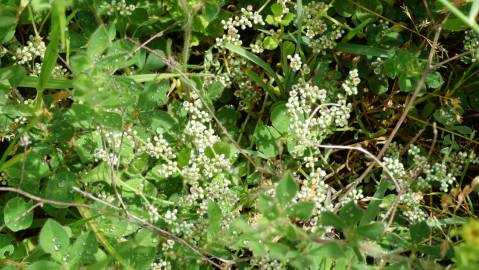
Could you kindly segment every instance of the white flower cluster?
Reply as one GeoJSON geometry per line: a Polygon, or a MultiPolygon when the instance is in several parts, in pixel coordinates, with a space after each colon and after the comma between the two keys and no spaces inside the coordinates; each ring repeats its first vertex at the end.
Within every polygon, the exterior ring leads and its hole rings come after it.
{"type": "Polygon", "coordinates": [[[299,71],[301,69],[302,63],[301,57],[297,54],[294,54],[294,56],[288,55],[287,58],[290,62],[289,67],[290,65],[290,68],[296,71],[299,71]]]}
{"type": "Polygon", "coordinates": [[[241,9],[241,15],[233,18],[229,18],[227,21],[223,20],[221,22],[226,32],[223,36],[216,39],[216,45],[219,46],[226,44],[231,44],[239,46],[242,45],[241,37],[239,33],[239,28],[243,30],[254,26],[259,24],[264,25],[265,24],[262,17],[258,12],[254,11],[252,6],[248,5],[246,9],[244,8],[241,9]]]}
{"type": "Polygon", "coordinates": [[[439,162],[430,162],[426,156],[421,154],[420,148],[415,145],[411,145],[408,150],[408,155],[412,162],[410,167],[406,168],[400,160],[398,151],[393,151],[393,156],[384,157],[382,162],[399,184],[402,192],[400,200],[403,214],[412,222],[423,220],[427,217],[426,213],[421,208],[421,201],[423,197],[423,191],[427,191],[436,183],[442,192],[448,192],[450,187],[454,183],[456,176],[461,175],[465,162],[479,163],[474,152],[468,154],[464,152],[450,152],[448,148],[441,150],[445,157],[439,162]]]}
{"type": "Polygon", "coordinates": [[[314,143],[313,138],[314,134],[312,134],[314,125],[319,120],[312,115],[313,107],[316,103],[321,103],[325,102],[327,91],[309,83],[301,83],[293,86],[292,90],[290,92],[290,96],[286,105],[288,109],[288,115],[289,113],[291,123],[290,128],[291,135],[294,135],[298,142],[296,145],[295,152],[301,153],[308,147],[313,146],[314,143]]]}
{"type": "Polygon", "coordinates": [[[358,94],[358,91],[357,86],[359,85],[360,81],[360,80],[357,69],[352,69],[354,70],[349,71],[349,75],[346,81],[344,83],[343,81],[342,87],[346,92],[347,95],[354,95],[358,94]]]}
{"type": "Polygon", "coordinates": [[[467,30],[469,31],[466,31],[463,43],[464,43],[464,49],[465,51],[469,51],[471,52],[471,56],[469,56],[471,62],[476,62],[479,58],[479,35],[472,30],[467,30]]]}
{"type": "Polygon", "coordinates": [[[4,130],[0,131],[0,142],[2,142],[6,140],[6,141],[10,141],[11,139],[15,137],[15,135],[14,131],[10,130],[4,130]]]}
{"type": "Polygon", "coordinates": [[[474,163],[478,162],[475,154],[472,150],[468,155],[466,152],[457,152],[449,153],[448,147],[442,150],[445,156],[441,162],[429,162],[425,156],[421,155],[419,147],[415,146],[411,146],[408,153],[414,161],[414,165],[411,169],[412,173],[410,174],[410,178],[417,178],[418,189],[422,189],[430,187],[432,183],[439,183],[441,192],[448,192],[450,186],[454,183],[456,176],[461,175],[465,163],[474,163]]]}
{"type": "Polygon", "coordinates": [[[106,162],[109,166],[114,167],[112,168],[118,167],[120,162],[119,157],[116,153],[110,152],[108,150],[100,149],[102,148],[97,148],[95,151],[94,155],[96,163],[97,162],[102,161],[106,162]]]}
{"type": "Polygon", "coordinates": [[[323,2],[311,2],[305,6],[305,16],[306,18],[304,27],[306,36],[310,39],[309,45],[316,53],[320,52],[325,55],[327,49],[333,49],[336,45],[336,40],[342,37],[344,31],[338,26],[328,21],[323,18],[327,13],[328,5],[323,2]]]}
{"type": "Polygon", "coordinates": [[[382,58],[378,57],[373,61],[371,62],[371,66],[375,75],[379,76],[380,78],[384,78],[383,69],[384,60],[382,58]]]}
{"type": "Polygon", "coordinates": [[[30,137],[27,135],[22,135],[19,140],[18,144],[22,147],[26,147],[31,144],[30,137]]]}
{"type": "Polygon", "coordinates": [[[164,215],[164,219],[167,224],[171,224],[175,223],[177,219],[177,215],[178,211],[177,209],[172,209],[174,210],[167,210],[165,214],[164,215]]]}
{"type": "Polygon", "coordinates": [[[45,44],[40,36],[30,36],[26,46],[16,48],[12,57],[12,60],[16,61],[16,63],[22,65],[22,64],[26,64],[32,61],[37,57],[43,58],[46,49],[46,45],[45,44]]]}
{"type": "Polygon", "coordinates": [[[251,260],[250,264],[256,266],[258,270],[282,270],[287,269],[280,261],[276,260],[271,260],[265,257],[253,257],[251,260]]]}
{"type": "Polygon", "coordinates": [[[0,174],[0,184],[4,186],[6,186],[8,183],[8,179],[6,173],[2,172],[0,174]]]}
{"type": "Polygon", "coordinates": [[[440,190],[447,193],[449,189],[450,186],[454,183],[455,179],[455,178],[451,172],[448,172],[448,167],[443,163],[435,163],[431,165],[427,164],[426,165],[423,169],[424,174],[426,175],[425,180],[425,181],[429,183],[436,182],[440,184],[440,190]]]}
{"type": "Polygon", "coordinates": [[[406,171],[404,166],[400,161],[399,159],[391,157],[384,157],[383,160],[383,165],[388,169],[392,176],[396,179],[403,179],[406,175],[406,171]]]}
{"type": "MultiPolygon", "coordinates": [[[[286,105],[288,109],[288,113],[290,118],[290,132],[291,138],[295,140],[295,144],[292,154],[301,156],[305,149],[319,143],[322,137],[329,132],[331,128],[338,127],[342,127],[347,126],[351,111],[351,104],[346,102],[346,98],[342,95],[337,95],[337,103],[326,103],[327,95],[327,91],[307,82],[303,82],[293,86],[290,92],[290,96],[286,105]]],[[[354,90],[359,82],[359,78],[357,78],[356,74],[353,70],[343,87],[347,86],[351,93],[354,94],[354,90]]]]}
{"type": "Polygon", "coordinates": [[[115,199],[115,196],[112,194],[106,191],[105,191],[103,186],[99,186],[95,193],[97,193],[98,198],[102,199],[102,200],[107,202],[110,203],[114,203],[115,199]]]}
{"type": "Polygon", "coordinates": [[[175,241],[170,239],[169,238],[166,242],[162,243],[162,248],[161,248],[163,253],[164,253],[170,250],[174,247],[175,243],[175,241]]]}
{"type": "Polygon", "coordinates": [[[313,212],[313,216],[319,216],[321,212],[331,207],[326,205],[327,194],[329,187],[323,180],[326,174],[322,169],[318,168],[315,172],[311,173],[309,177],[303,181],[299,191],[296,195],[292,202],[306,201],[314,203],[315,207],[313,212]]]}
{"type": "Polygon", "coordinates": [[[197,95],[193,95],[194,102],[185,101],[183,104],[184,107],[190,115],[190,119],[186,125],[184,133],[193,143],[199,152],[203,153],[206,149],[213,146],[219,139],[215,134],[214,130],[209,126],[211,118],[208,113],[203,110],[203,106],[202,102],[197,95]]]}
{"type": "Polygon", "coordinates": [[[27,122],[27,118],[23,116],[19,116],[15,118],[14,121],[15,125],[18,126],[23,125],[27,122]]]}
{"type": "Polygon", "coordinates": [[[155,262],[150,265],[151,268],[149,269],[154,270],[171,270],[172,268],[172,266],[170,262],[166,260],[160,260],[157,262],[155,262]]]}
{"type": "MultiPolygon", "coordinates": [[[[424,216],[424,211],[420,208],[421,204],[422,196],[420,192],[416,192],[411,189],[411,184],[408,180],[408,172],[398,157],[384,157],[382,162],[392,176],[398,183],[400,187],[403,194],[401,195],[400,202],[404,207],[402,213],[412,222],[423,220],[424,216]]],[[[416,151],[415,149],[412,151],[416,151]]]]}
{"type": "Polygon", "coordinates": [[[166,163],[161,164],[158,169],[157,172],[158,175],[162,177],[167,178],[173,175],[179,171],[177,161],[171,160],[166,160],[166,163]]]}
{"type": "Polygon", "coordinates": [[[194,224],[190,222],[184,221],[183,221],[179,223],[178,222],[173,225],[172,232],[176,235],[181,235],[186,237],[190,237],[193,236],[193,235],[195,228],[194,224]]]}
{"type": "Polygon", "coordinates": [[[193,143],[197,148],[200,152],[204,152],[206,148],[213,146],[219,139],[215,134],[214,130],[206,125],[206,124],[196,120],[190,120],[187,124],[185,128],[185,135],[191,137],[193,143]]]}
{"type": "Polygon", "coordinates": [[[318,35],[320,35],[327,31],[328,26],[321,17],[323,12],[327,9],[327,5],[323,2],[311,2],[306,6],[305,10],[305,14],[306,18],[305,23],[306,36],[312,39],[313,38],[318,35]]]}
{"type": "Polygon", "coordinates": [[[407,218],[413,223],[421,221],[424,221],[427,217],[427,215],[425,211],[421,209],[421,203],[420,203],[423,199],[423,197],[421,193],[417,192],[409,192],[402,194],[402,195],[400,199],[401,203],[405,206],[402,212],[405,216],[407,218]]]}
{"type": "Polygon", "coordinates": [[[118,14],[122,16],[127,16],[131,15],[136,8],[136,6],[132,4],[128,4],[125,0],[116,1],[118,0],[113,0],[109,3],[104,3],[99,7],[106,11],[107,15],[111,16],[117,13],[118,14]]]}
{"type": "Polygon", "coordinates": [[[239,98],[239,109],[247,112],[252,110],[255,106],[257,104],[260,102],[262,96],[262,92],[249,80],[243,80],[245,81],[240,81],[238,84],[238,88],[234,93],[235,96],[239,98]]]}
{"type": "Polygon", "coordinates": [[[102,143],[103,145],[99,148],[95,149],[94,156],[96,162],[100,161],[104,161],[109,165],[114,168],[120,165],[119,153],[123,143],[125,143],[127,137],[125,134],[125,132],[111,131],[104,132],[101,127],[97,127],[98,132],[102,138],[102,143]]]}
{"type": "Polygon", "coordinates": [[[262,33],[257,36],[255,41],[250,44],[251,51],[256,54],[259,54],[264,52],[263,44],[264,34],[265,33],[262,33]]]}
{"type": "Polygon", "coordinates": [[[291,0],[277,0],[277,3],[281,5],[282,9],[282,13],[279,18],[280,19],[282,19],[284,15],[286,15],[290,10],[288,6],[287,6],[290,2],[291,4],[291,0]]]}
{"type": "Polygon", "coordinates": [[[363,191],[361,187],[359,187],[354,189],[353,189],[347,193],[342,197],[338,203],[339,206],[343,206],[347,204],[352,201],[353,202],[357,205],[358,201],[364,198],[363,191]]]}
{"type": "Polygon", "coordinates": [[[162,134],[158,134],[154,136],[153,135],[153,139],[148,138],[146,143],[143,146],[140,151],[145,152],[150,156],[157,159],[163,159],[170,160],[175,158],[176,157],[175,153],[173,149],[168,142],[163,136],[162,134]]]}
{"type": "Polygon", "coordinates": [[[8,51],[5,47],[1,46],[0,47],[0,58],[4,56],[8,53],[8,51]]]}
{"type": "MultiPolygon", "coordinates": [[[[53,69],[51,74],[51,78],[56,79],[64,78],[67,76],[68,72],[68,70],[59,65],[55,65],[53,69]]],[[[38,77],[40,75],[43,63],[35,63],[34,67],[33,67],[31,75],[34,76],[38,77]]]]}
{"type": "Polygon", "coordinates": [[[149,203],[146,207],[147,212],[149,216],[149,220],[151,223],[155,223],[159,220],[160,216],[158,212],[158,209],[154,206],[150,204],[149,203]]]}
{"type": "MultiPolygon", "coordinates": [[[[188,158],[188,163],[179,168],[173,151],[163,137],[157,136],[147,143],[149,151],[145,151],[154,156],[159,156],[163,158],[163,163],[156,167],[156,173],[163,177],[176,173],[182,177],[186,191],[179,199],[178,209],[170,209],[162,214],[165,221],[171,228],[173,233],[187,237],[194,235],[206,235],[207,225],[207,208],[210,201],[216,202],[220,207],[223,213],[222,224],[223,228],[227,228],[239,214],[234,210],[239,199],[232,189],[233,183],[228,179],[231,171],[231,165],[229,160],[225,155],[215,152],[213,146],[219,139],[211,126],[212,122],[208,113],[204,110],[204,106],[199,96],[193,93],[191,102],[186,100],[183,104],[188,116],[188,120],[178,142],[186,145],[191,148],[188,158]],[[184,220],[178,217],[179,210],[184,208],[196,210],[200,217],[193,222],[184,220]]],[[[156,217],[156,213],[152,208],[150,216],[156,217]]],[[[189,239],[194,242],[199,239],[189,239]]]]}

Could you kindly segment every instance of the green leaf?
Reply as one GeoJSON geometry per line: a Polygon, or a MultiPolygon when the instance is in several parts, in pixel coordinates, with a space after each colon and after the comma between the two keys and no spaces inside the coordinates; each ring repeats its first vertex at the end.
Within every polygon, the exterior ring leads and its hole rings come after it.
{"type": "Polygon", "coordinates": [[[87,47],[87,53],[90,60],[91,61],[93,61],[97,58],[105,51],[108,46],[110,41],[108,32],[104,25],[101,25],[91,36],[88,42],[87,47]]]}
{"type": "Polygon", "coordinates": [[[357,229],[358,234],[363,237],[368,239],[375,240],[379,240],[382,236],[384,232],[384,224],[380,223],[372,223],[367,225],[359,226],[357,229]]]}
{"type": "MultiPolygon", "coordinates": [[[[74,200],[74,194],[71,189],[76,185],[75,181],[76,177],[72,172],[65,171],[57,173],[49,180],[45,189],[45,198],[58,201],[71,202],[74,200]]],[[[53,206],[59,208],[64,208],[64,206],[53,206]]]]}
{"type": "Polygon", "coordinates": [[[214,81],[216,82],[214,82],[208,86],[208,96],[211,100],[212,101],[216,101],[219,97],[220,99],[222,92],[223,94],[224,87],[222,83],[214,81]]]}
{"type": "Polygon", "coordinates": [[[169,89],[170,84],[168,80],[163,80],[158,83],[154,82],[146,84],[144,89],[139,96],[138,102],[138,106],[139,106],[145,110],[149,110],[156,107],[164,105],[168,102],[168,96],[167,96],[169,89]]]}
{"type": "Polygon", "coordinates": [[[57,19],[52,19],[51,27],[50,40],[45,52],[42,65],[41,71],[38,82],[37,89],[38,92],[42,92],[45,88],[48,80],[49,79],[57,61],[59,48],[58,49],[59,41],[59,27],[57,19]]]}
{"type": "Polygon", "coordinates": [[[444,83],[444,79],[443,79],[441,74],[437,71],[435,71],[430,73],[429,72],[428,78],[427,76],[426,83],[427,87],[435,89],[440,88],[444,83]]]}
{"type": "Polygon", "coordinates": [[[94,260],[94,256],[97,252],[98,248],[97,247],[95,236],[93,232],[86,232],[79,235],[75,241],[69,249],[69,259],[68,263],[71,268],[75,269],[83,262],[90,262],[94,260]]]}
{"type": "MultiPolygon", "coordinates": [[[[56,21],[55,25],[57,25],[57,29],[54,31],[58,31],[60,35],[60,39],[62,46],[62,48],[65,48],[65,32],[67,28],[66,25],[65,7],[66,1],[54,1],[53,4],[52,22],[54,19],[56,21]]],[[[54,29],[53,27],[51,28],[54,29]]],[[[53,26],[53,22],[52,23],[53,26]]]]}
{"type": "Polygon", "coordinates": [[[421,242],[429,237],[431,233],[431,229],[427,224],[427,223],[423,221],[414,224],[409,227],[410,229],[410,234],[412,242],[417,244],[421,242]]]}
{"type": "Polygon", "coordinates": [[[399,78],[399,82],[400,90],[404,92],[409,93],[413,92],[414,88],[413,82],[411,78],[406,75],[402,74],[399,78]]]}
{"type": "Polygon", "coordinates": [[[221,229],[222,214],[219,206],[216,202],[212,201],[208,201],[208,207],[207,211],[208,215],[208,238],[210,242],[216,241],[218,233],[221,229]]]}
{"type": "Polygon", "coordinates": [[[390,50],[382,49],[377,47],[366,45],[347,43],[341,43],[336,46],[336,50],[340,51],[353,54],[370,56],[377,57],[388,58],[394,53],[390,50]]]}
{"type": "Polygon", "coordinates": [[[6,256],[12,255],[15,249],[13,245],[12,244],[12,240],[13,240],[11,236],[4,234],[0,234],[0,259],[2,259],[6,258],[6,256]]]}
{"type": "Polygon", "coordinates": [[[121,130],[122,124],[122,117],[119,113],[107,111],[102,111],[97,113],[97,119],[98,123],[104,127],[110,128],[118,130],[121,130]]]}
{"type": "Polygon", "coordinates": [[[134,240],[135,244],[146,247],[155,247],[158,245],[157,238],[154,233],[150,231],[147,229],[140,229],[136,234],[134,240]]]}
{"type": "Polygon", "coordinates": [[[271,25],[277,25],[277,22],[274,16],[270,15],[267,15],[266,20],[265,18],[266,23],[270,24],[271,25]]]}
{"type": "Polygon", "coordinates": [[[272,244],[268,245],[269,251],[270,256],[275,259],[280,260],[284,259],[290,250],[289,246],[286,245],[281,243],[270,243],[272,244]]]}
{"type": "MultiPolygon", "coordinates": [[[[71,80],[51,79],[49,79],[44,82],[44,88],[47,89],[62,89],[73,88],[73,81],[71,80]]],[[[21,87],[36,88],[39,82],[39,78],[37,77],[25,76],[19,83],[18,81],[18,86],[21,87]]]]}
{"type": "Polygon", "coordinates": [[[461,125],[457,126],[453,125],[455,126],[448,126],[448,128],[453,129],[453,130],[465,135],[469,135],[473,133],[474,131],[473,129],[467,126],[461,125]]]}
{"type": "Polygon", "coordinates": [[[207,0],[204,8],[205,17],[209,23],[213,21],[216,18],[220,11],[220,6],[216,0],[207,0]]]}
{"type": "Polygon", "coordinates": [[[443,28],[448,31],[455,32],[465,31],[465,30],[469,29],[469,26],[460,19],[452,16],[450,16],[445,23],[444,22],[443,28]]]}
{"type": "Polygon", "coordinates": [[[294,20],[295,16],[293,13],[287,13],[280,22],[281,25],[286,26],[287,26],[294,20]]]}
{"type": "Polygon", "coordinates": [[[293,177],[290,173],[286,173],[281,179],[278,183],[277,187],[276,188],[276,198],[282,205],[286,205],[287,204],[293,199],[296,194],[298,190],[298,185],[293,177]]]}
{"type": "Polygon", "coordinates": [[[317,245],[316,245],[311,249],[310,254],[313,256],[318,256],[324,258],[331,258],[338,259],[344,257],[345,252],[344,248],[337,243],[335,242],[331,242],[323,244],[317,245]]]}
{"type": "Polygon", "coordinates": [[[264,124],[260,123],[257,127],[253,135],[254,136],[257,149],[268,158],[269,157],[273,157],[279,154],[279,150],[277,144],[277,139],[282,136],[271,126],[265,126],[264,124]]]}
{"type": "Polygon", "coordinates": [[[19,197],[14,197],[7,202],[3,210],[4,216],[4,221],[6,226],[11,230],[15,232],[29,228],[32,224],[33,220],[33,213],[31,210],[28,214],[24,214],[32,207],[32,202],[26,202],[23,198],[19,197]]]}
{"type": "Polygon", "coordinates": [[[0,69],[0,81],[4,80],[8,80],[10,86],[16,87],[19,86],[25,77],[26,72],[24,68],[22,66],[18,65],[15,65],[7,67],[0,69]]]}
{"type": "Polygon", "coordinates": [[[166,57],[163,51],[159,50],[153,50],[157,53],[156,54],[152,53],[148,54],[143,70],[144,72],[155,71],[162,68],[166,66],[166,64],[165,64],[160,56],[165,57],[166,59],[166,57]]]}
{"type": "Polygon", "coordinates": [[[29,267],[25,270],[46,270],[44,269],[53,270],[60,270],[65,269],[58,264],[50,261],[45,261],[41,260],[43,261],[37,261],[28,266],[29,267]]]}
{"type": "Polygon", "coordinates": [[[389,84],[387,79],[380,79],[378,76],[374,75],[368,79],[368,85],[374,93],[378,95],[382,95],[388,92],[389,88],[389,84]]]}
{"type": "Polygon", "coordinates": [[[154,111],[156,112],[142,114],[140,117],[141,120],[144,121],[145,125],[149,124],[153,131],[156,131],[162,133],[169,132],[173,132],[174,134],[175,127],[177,124],[177,120],[174,118],[168,113],[164,111],[154,111]]]}
{"type": "Polygon", "coordinates": [[[336,214],[333,213],[328,211],[325,211],[321,213],[321,224],[325,226],[332,226],[339,229],[342,229],[346,227],[346,225],[343,221],[343,220],[339,218],[336,214]]]}
{"type": "Polygon", "coordinates": [[[310,218],[312,214],[312,212],[315,206],[314,203],[308,202],[299,202],[291,207],[289,210],[289,216],[301,219],[305,219],[305,220],[310,218]]]}
{"type": "Polygon", "coordinates": [[[279,78],[270,65],[265,62],[260,58],[254,54],[240,47],[233,45],[229,44],[225,44],[225,48],[231,51],[256,64],[262,68],[269,76],[273,78],[277,85],[281,88],[282,86],[281,82],[279,78]]]}
{"type": "Polygon", "coordinates": [[[17,13],[16,7],[18,4],[11,5],[7,5],[2,3],[0,10],[0,45],[9,41],[14,37],[16,25],[17,24],[16,11],[17,13]]]}
{"type": "Polygon", "coordinates": [[[336,0],[335,2],[334,0],[333,6],[338,14],[339,14],[344,17],[351,17],[354,13],[356,9],[356,6],[349,0],[336,0]]]}
{"type": "Polygon", "coordinates": [[[43,226],[40,232],[39,237],[39,242],[42,249],[46,252],[52,254],[59,254],[57,253],[63,254],[68,251],[69,245],[69,238],[67,233],[63,226],[56,221],[52,219],[48,219],[43,226]]]}
{"type": "Polygon", "coordinates": [[[268,50],[273,50],[277,48],[279,44],[279,41],[275,38],[271,36],[267,36],[263,41],[263,47],[268,50]]]}
{"type": "Polygon", "coordinates": [[[373,18],[374,20],[377,16],[376,14],[382,14],[383,8],[381,1],[377,0],[356,0],[355,2],[359,7],[356,11],[354,15],[358,20],[363,21],[368,19],[369,18],[373,18]],[[372,12],[377,13],[373,14],[372,12]]]}
{"type": "Polygon", "coordinates": [[[364,210],[360,208],[353,202],[349,202],[343,207],[341,209],[339,213],[340,218],[345,222],[350,225],[354,225],[358,223],[362,217],[364,212],[364,210]]]}
{"type": "Polygon", "coordinates": [[[360,33],[362,33],[364,27],[365,27],[369,24],[372,19],[370,18],[368,18],[360,24],[350,31],[342,38],[341,42],[347,42],[354,38],[354,37],[360,33]]]}
{"type": "Polygon", "coordinates": [[[373,221],[378,216],[380,209],[380,205],[386,191],[389,185],[389,181],[385,179],[381,179],[380,183],[379,183],[372,199],[367,208],[360,221],[360,226],[366,225],[367,224],[373,221]]]}
{"type": "Polygon", "coordinates": [[[290,122],[289,116],[288,114],[288,110],[285,103],[279,103],[275,105],[274,105],[272,110],[271,113],[271,119],[272,125],[279,133],[284,134],[288,133],[290,122]]]}
{"type": "Polygon", "coordinates": [[[283,9],[281,5],[277,3],[275,3],[271,5],[271,10],[274,16],[277,17],[281,16],[283,11],[283,9]]]}
{"type": "Polygon", "coordinates": [[[263,195],[260,195],[258,199],[258,206],[257,204],[258,209],[267,219],[272,220],[276,219],[279,215],[279,212],[274,201],[271,197],[263,195]]]}
{"type": "Polygon", "coordinates": [[[478,0],[474,0],[472,5],[468,16],[470,20],[474,20],[477,16],[479,13],[479,2],[478,0]]]}
{"type": "Polygon", "coordinates": [[[272,99],[276,101],[277,99],[276,94],[273,88],[268,84],[264,82],[262,78],[258,76],[255,72],[249,69],[247,71],[246,69],[246,74],[250,80],[254,81],[257,84],[263,88],[263,90],[267,92],[272,99]]]}

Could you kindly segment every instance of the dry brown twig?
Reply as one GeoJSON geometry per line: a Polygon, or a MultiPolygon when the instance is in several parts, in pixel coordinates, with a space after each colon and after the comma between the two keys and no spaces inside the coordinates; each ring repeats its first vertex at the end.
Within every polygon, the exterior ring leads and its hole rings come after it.
{"type": "MultiPolygon", "coordinates": [[[[211,264],[221,269],[224,269],[224,267],[234,265],[239,261],[244,259],[233,260],[225,259],[211,254],[197,247],[185,240],[177,236],[172,233],[161,228],[149,222],[148,221],[129,212],[124,212],[126,215],[125,219],[138,225],[141,227],[148,229],[157,233],[163,238],[172,240],[190,249],[195,253],[206,260],[211,264]],[[217,263],[215,260],[220,261],[223,265],[217,263]]],[[[73,190],[86,198],[93,200],[102,204],[114,210],[119,211],[123,211],[124,209],[116,206],[99,198],[88,192],[82,190],[74,186],[73,190]]]]}
{"type": "Polygon", "coordinates": [[[92,208],[92,206],[86,204],[78,203],[72,203],[60,201],[53,200],[42,198],[28,192],[24,191],[23,190],[11,187],[0,187],[0,192],[2,191],[7,192],[11,192],[19,194],[23,196],[31,199],[35,201],[40,202],[44,204],[48,204],[66,207],[79,207],[92,208]]]}
{"type": "MultiPolygon", "coordinates": [[[[381,160],[386,151],[404,122],[409,112],[412,108],[418,96],[420,91],[425,83],[427,77],[432,69],[432,63],[438,41],[440,34],[442,30],[442,26],[447,18],[447,16],[437,28],[434,38],[433,44],[431,47],[425,69],[422,74],[420,79],[416,85],[415,89],[412,96],[406,104],[404,110],[395,126],[390,134],[387,139],[385,143],[377,156],[377,159],[381,160]]],[[[346,187],[346,193],[353,188],[355,188],[359,183],[363,181],[366,176],[370,173],[374,166],[372,163],[360,176],[360,177],[346,187]]]]}
{"type": "Polygon", "coordinates": [[[390,214],[388,222],[386,227],[389,227],[391,225],[394,218],[397,207],[399,205],[400,199],[402,192],[401,187],[399,183],[389,169],[374,155],[365,149],[359,146],[353,146],[331,145],[323,145],[321,144],[316,146],[327,149],[337,149],[352,150],[361,152],[365,154],[369,157],[384,170],[394,184],[397,193],[397,197],[393,203],[393,207],[390,210],[390,214]]]}

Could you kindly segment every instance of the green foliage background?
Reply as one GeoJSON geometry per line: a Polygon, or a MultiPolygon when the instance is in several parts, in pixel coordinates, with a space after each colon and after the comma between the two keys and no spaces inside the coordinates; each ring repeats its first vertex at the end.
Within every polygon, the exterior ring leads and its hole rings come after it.
{"type": "Polygon", "coordinates": [[[41,0],[0,0],[0,217],[0,268],[5,269],[438,269],[479,269],[479,223],[477,217],[479,182],[476,133],[479,126],[478,56],[479,52],[478,0],[407,1],[391,0],[274,1],[176,0],[151,1],[41,0]]]}

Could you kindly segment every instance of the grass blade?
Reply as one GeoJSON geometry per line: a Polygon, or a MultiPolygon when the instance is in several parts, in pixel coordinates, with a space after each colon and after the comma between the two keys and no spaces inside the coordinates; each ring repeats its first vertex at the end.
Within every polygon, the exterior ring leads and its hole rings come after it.
{"type": "Polygon", "coordinates": [[[224,47],[231,51],[256,64],[262,68],[268,75],[272,77],[280,89],[283,90],[282,84],[279,78],[276,73],[271,67],[270,65],[254,54],[238,46],[228,44],[224,46],[224,47]]]}

